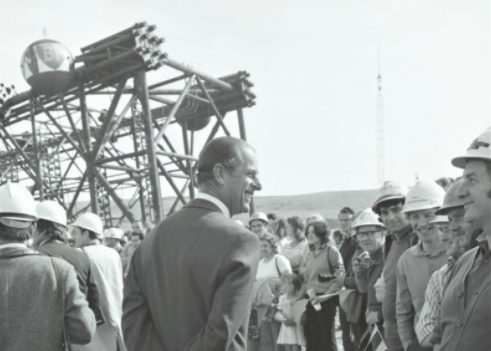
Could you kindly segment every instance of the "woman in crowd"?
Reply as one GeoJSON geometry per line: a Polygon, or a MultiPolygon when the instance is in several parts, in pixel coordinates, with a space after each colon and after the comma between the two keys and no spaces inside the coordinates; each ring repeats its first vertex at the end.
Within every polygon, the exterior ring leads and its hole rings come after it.
{"type": "MultiPolygon", "coordinates": [[[[279,303],[275,298],[271,306],[257,306],[254,308],[249,321],[248,350],[258,350],[258,348],[262,351],[278,351],[277,341],[281,325],[281,323],[273,319],[277,311],[273,305],[279,303]]],[[[283,256],[278,254],[277,242],[277,238],[271,235],[267,234],[260,239],[260,248],[261,260],[259,261],[256,279],[256,284],[262,286],[262,282],[266,282],[270,290],[275,296],[279,296],[280,284],[280,279],[282,274],[292,272],[289,261],[283,256]]]]}
{"type": "Polygon", "coordinates": [[[311,251],[307,254],[303,270],[304,280],[304,288],[308,296],[312,296],[311,301],[307,304],[306,311],[306,316],[305,333],[307,344],[306,351],[337,351],[337,347],[335,335],[335,326],[336,304],[334,299],[330,298],[315,297],[317,296],[334,293],[340,290],[341,286],[337,284],[338,278],[334,283],[332,278],[345,275],[343,261],[341,255],[336,247],[332,244],[330,234],[326,222],[321,222],[317,221],[309,224],[307,227],[307,238],[311,251]],[[320,310],[315,309],[320,304],[320,310]]]}
{"type": "Polygon", "coordinates": [[[279,239],[278,245],[281,250],[288,242],[290,240],[286,232],[286,220],[282,218],[275,220],[274,227],[272,233],[279,239]]]}
{"type": "Polygon", "coordinates": [[[286,257],[290,262],[290,264],[294,273],[298,273],[303,259],[309,251],[309,246],[304,234],[305,228],[305,223],[300,217],[296,216],[291,217],[287,218],[285,228],[289,240],[282,248],[282,255],[286,257]]]}

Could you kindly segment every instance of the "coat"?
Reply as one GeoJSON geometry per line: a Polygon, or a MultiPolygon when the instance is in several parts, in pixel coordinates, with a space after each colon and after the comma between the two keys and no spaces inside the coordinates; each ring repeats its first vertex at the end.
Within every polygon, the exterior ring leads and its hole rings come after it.
{"type": "Polygon", "coordinates": [[[52,257],[60,258],[68,262],[74,267],[78,280],[81,292],[85,295],[91,309],[97,317],[96,319],[101,319],[99,307],[99,294],[98,289],[91,274],[89,258],[85,253],[58,241],[48,241],[35,249],[42,254],[52,257]]]}
{"type": "Polygon", "coordinates": [[[33,251],[24,247],[9,247],[0,249],[0,347],[2,351],[34,350],[39,351],[61,350],[63,322],[71,342],[78,344],[88,344],[95,333],[95,318],[79,288],[77,278],[73,267],[61,259],[45,257],[37,254],[17,257],[11,257],[28,253],[33,253],[33,251]],[[65,313],[63,317],[63,303],[65,307],[65,313]]]}
{"type": "Polygon", "coordinates": [[[123,331],[128,351],[169,351],[246,350],[248,316],[250,311],[252,289],[259,259],[259,240],[253,233],[223,215],[215,204],[203,199],[194,199],[180,210],[164,220],[147,236],[133,256],[125,286],[123,313],[123,331]]]}

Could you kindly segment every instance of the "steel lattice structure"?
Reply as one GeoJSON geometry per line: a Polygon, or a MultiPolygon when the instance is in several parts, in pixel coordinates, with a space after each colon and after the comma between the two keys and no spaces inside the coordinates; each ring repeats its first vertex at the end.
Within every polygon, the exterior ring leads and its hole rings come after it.
{"type": "Polygon", "coordinates": [[[164,39],[155,36],[155,26],[139,23],[127,29],[82,48],[82,54],[74,58],[76,78],[70,87],[58,95],[36,96],[32,90],[11,97],[0,107],[0,182],[20,181],[29,186],[34,196],[39,200],[54,199],[64,206],[71,220],[88,208],[75,209],[81,193],[87,193],[90,198],[89,210],[100,215],[107,227],[119,225],[125,217],[131,222],[135,220],[131,209],[138,204],[144,221],[158,222],[166,215],[162,203],[161,178],[167,182],[176,197],[174,204],[165,211],[171,214],[180,203],[184,204],[195,195],[195,177],[197,155],[194,134],[210,122],[214,123],[205,142],[211,141],[221,129],[226,136],[231,134],[224,120],[226,115],[237,115],[240,138],[246,139],[243,109],[254,105],[255,96],[249,89],[253,86],[248,79],[249,74],[243,71],[217,79],[179,63],[160,51],[164,39]],[[151,85],[147,84],[147,75],[163,66],[174,71],[175,77],[151,85]],[[123,217],[115,217],[111,211],[110,202],[114,202],[122,212],[123,217]],[[129,201],[118,195],[119,188],[134,194],[129,201]],[[93,100],[98,109],[91,108],[93,100]],[[177,142],[176,129],[180,129],[177,142]]]}

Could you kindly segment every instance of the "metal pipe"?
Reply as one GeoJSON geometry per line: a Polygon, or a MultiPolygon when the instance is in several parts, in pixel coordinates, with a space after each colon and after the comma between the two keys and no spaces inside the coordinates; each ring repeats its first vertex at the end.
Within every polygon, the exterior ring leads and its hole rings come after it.
{"type": "Polygon", "coordinates": [[[114,157],[106,158],[97,160],[94,164],[95,165],[99,166],[99,165],[107,163],[124,159],[132,157],[144,155],[146,154],[146,150],[140,150],[140,151],[116,156],[114,157]]]}
{"type": "Polygon", "coordinates": [[[34,103],[31,99],[30,104],[31,118],[32,136],[34,151],[35,169],[36,179],[35,179],[37,187],[39,191],[39,195],[40,201],[44,201],[44,193],[42,177],[42,161],[39,149],[37,134],[37,127],[35,119],[34,108],[34,103]]]}
{"type": "Polygon", "coordinates": [[[173,106],[164,124],[159,131],[154,141],[155,145],[156,143],[157,145],[165,132],[170,122],[174,117],[178,110],[188,91],[191,86],[194,82],[195,76],[193,75],[186,84],[181,94],[173,106]]]}
{"type": "Polygon", "coordinates": [[[173,153],[165,151],[156,151],[157,154],[161,156],[173,157],[185,160],[196,161],[198,161],[198,158],[191,155],[186,155],[173,153]]]}
{"type": "Polygon", "coordinates": [[[109,169],[118,170],[129,172],[135,172],[137,173],[142,171],[142,170],[129,167],[118,166],[114,165],[109,165],[104,164],[100,165],[97,165],[97,167],[109,169]]]}
{"type": "Polygon", "coordinates": [[[81,48],[82,53],[83,52],[89,50],[95,46],[98,46],[107,41],[115,37],[131,33],[135,30],[140,29],[146,26],[146,22],[140,22],[128,28],[103,39],[102,39],[91,44],[81,48]]]}
{"type": "Polygon", "coordinates": [[[214,78],[182,64],[167,57],[162,58],[162,62],[166,65],[189,75],[195,75],[199,77],[213,85],[224,90],[229,91],[234,91],[233,86],[219,79],[214,78]]]}
{"type": "Polygon", "coordinates": [[[247,140],[246,135],[245,123],[244,119],[243,110],[244,109],[240,108],[238,109],[237,110],[238,120],[239,124],[239,128],[240,138],[245,141],[247,140]]]}
{"type": "Polygon", "coordinates": [[[149,97],[146,80],[146,72],[142,69],[137,72],[134,81],[134,86],[142,106],[142,116],[146,138],[147,153],[153,201],[155,217],[156,221],[159,222],[163,219],[164,215],[162,204],[160,185],[160,181],[158,172],[157,159],[153,133],[151,111],[149,101],[149,97]]]}
{"type": "Polygon", "coordinates": [[[148,86],[148,89],[151,90],[155,88],[173,83],[179,81],[188,77],[189,75],[187,74],[186,74],[173,78],[148,86]]]}
{"type": "Polygon", "coordinates": [[[223,119],[215,104],[212,99],[202,81],[198,78],[197,80],[198,84],[203,92],[209,100],[212,108],[214,111],[216,116],[226,135],[229,136],[231,135],[223,121],[223,119]]]}

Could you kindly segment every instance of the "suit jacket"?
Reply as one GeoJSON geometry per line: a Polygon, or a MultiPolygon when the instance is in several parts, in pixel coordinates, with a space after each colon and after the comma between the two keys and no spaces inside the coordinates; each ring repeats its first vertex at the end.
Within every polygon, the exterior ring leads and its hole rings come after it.
{"type": "Polygon", "coordinates": [[[201,199],[196,199],[191,201],[182,209],[161,222],[145,239],[132,257],[129,272],[125,286],[123,310],[123,331],[128,351],[169,351],[246,350],[248,316],[250,310],[252,289],[259,259],[259,240],[253,233],[223,215],[214,203],[201,199]]]}
{"type": "Polygon", "coordinates": [[[39,351],[61,350],[63,322],[72,343],[79,344],[87,344],[95,333],[95,318],[79,288],[75,272],[71,265],[60,259],[36,255],[11,257],[33,251],[26,248],[13,247],[0,249],[0,350],[5,351],[34,350],[39,351]],[[63,303],[65,307],[65,314],[63,317],[63,303]],[[59,299],[60,288],[62,300],[59,299]]]}
{"type": "Polygon", "coordinates": [[[39,253],[52,257],[58,257],[68,262],[74,267],[78,280],[81,292],[86,296],[89,306],[96,316],[100,315],[99,308],[99,295],[97,287],[91,274],[89,258],[86,253],[76,249],[57,241],[49,241],[46,242],[36,249],[39,253]]]}

